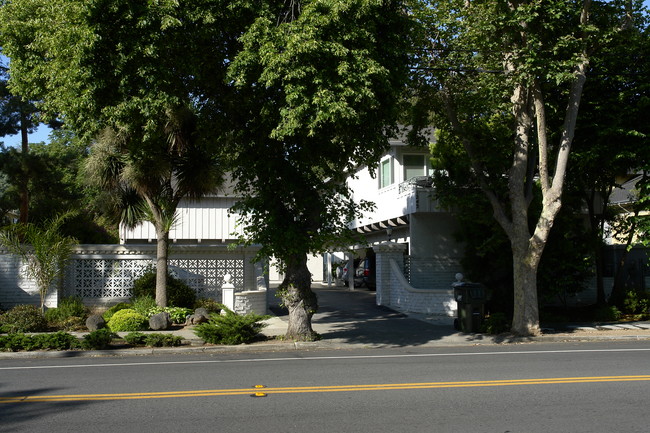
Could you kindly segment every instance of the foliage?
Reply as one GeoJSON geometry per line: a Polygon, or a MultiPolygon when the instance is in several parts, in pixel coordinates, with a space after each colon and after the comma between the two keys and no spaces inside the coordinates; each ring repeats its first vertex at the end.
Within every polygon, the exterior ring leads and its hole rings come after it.
{"type": "Polygon", "coordinates": [[[60,332],[45,334],[27,335],[19,333],[6,336],[0,336],[0,350],[5,351],[18,351],[23,350],[27,351],[38,350],[66,350],[75,349],[80,347],[80,343],[79,339],[72,335],[64,332],[60,332]]]}
{"type": "Polygon", "coordinates": [[[123,332],[144,330],[148,329],[148,318],[132,309],[126,309],[116,311],[107,323],[107,327],[113,332],[123,332]]]}
{"type": "Polygon", "coordinates": [[[18,305],[0,315],[0,324],[7,332],[12,333],[39,332],[47,330],[47,323],[41,311],[36,307],[32,305],[18,305]]]}
{"type": "Polygon", "coordinates": [[[373,167],[388,147],[388,138],[396,135],[403,89],[407,78],[407,52],[410,46],[410,20],[402,1],[352,0],[306,0],[299,2],[260,2],[255,19],[240,38],[243,46],[229,67],[229,78],[234,83],[238,104],[235,108],[232,154],[236,192],[242,196],[235,207],[243,224],[243,242],[261,244],[260,256],[276,256],[294,296],[284,300],[289,310],[289,334],[297,338],[311,338],[311,312],[317,308],[306,263],[307,253],[321,251],[351,239],[347,223],[371,207],[367,202],[355,203],[344,180],[361,165],[373,167]]]}
{"type": "Polygon", "coordinates": [[[88,311],[81,298],[77,296],[62,297],[58,302],[58,307],[46,310],[45,315],[45,319],[49,322],[62,322],[72,317],[83,318],[87,317],[88,311]]]}
{"type": "Polygon", "coordinates": [[[104,312],[102,316],[106,322],[108,322],[116,312],[125,309],[131,309],[132,305],[129,303],[118,303],[118,304],[111,306],[108,310],[104,312]]]}
{"type": "MultiPolygon", "coordinates": [[[[170,274],[167,275],[167,297],[169,306],[181,307],[186,308],[191,308],[194,304],[196,300],[196,292],[190,287],[179,279],[174,277],[170,274]]],[[[136,299],[144,296],[155,297],[156,291],[156,270],[151,269],[135,281],[132,291],[132,298],[136,299]]]]}
{"type": "Polygon", "coordinates": [[[156,306],[146,312],[146,316],[149,317],[162,312],[168,312],[169,316],[172,323],[181,324],[185,323],[187,316],[192,314],[193,310],[188,308],[176,307],[158,307],[156,306]]]}
{"type": "Polygon", "coordinates": [[[171,334],[154,333],[146,334],[138,332],[133,332],[124,336],[124,340],[131,345],[139,346],[144,345],[150,347],[173,347],[180,346],[182,342],[182,338],[171,334]]]}
{"type": "Polygon", "coordinates": [[[141,332],[130,332],[123,337],[123,338],[128,344],[133,345],[144,345],[145,340],[147,336],[148,335],[141,332]]]}
{"type": "Polygon", "coordinates": [[[157,257],[158,274],[156,299],[159,306],[167,306],[166,286],[169,231],[174,222],[177,205],[182,198],[198,198],[220,186],[221,174],[218,141],[214,138],[223,134],[214,118],[203,120],[198,116],[206,104],[206,88],[197,88],[197,82],[211,89],[212,105],[220,105],[226,90],[222,81],[231,58],[229,52],[241,30],[230,31],[238,20],[228,20],[237,12],[220,1],[154,2],[131,2],[112,0],[102,2],[26,0],[7,3],[0,11],[0,45],[11,60],[11,86],[17,94],[39,101],[39,108],[48,113],[59,113],[70,129],[86,142],[94,142],[85,166],[88,180],[93,187],[106,191],[121,222],[130,226],[149,220],[154,226],[158,242],[157,257]]]}
{"type": "Polygon", "coordinates": [[[147,317],[151,316],[148,312],[157,307],[154,296],[145,295],[143,296],[132,297],[132,302],[130,308],[147,317]]]}
{"type": "Polygon", "coordinates": [[[481,332],[491,334],[499,334],[510,331],[511,320],[503,313],[496,312],[491,314],[485,318],[481,326],[481,332]]]}
{"type": "Polygon", "coordinates": [[[608,322],[617,321],[621,319],[623,315],[621,311],[615,306],[601,306],[596,310],[594,314],[595,320],[599,321],[608,322]]]}
{"type": "Polygon", "coordinates": [[[81,348],[85,350],[100,350],[104,349],[108,347],[112,341],[113,336],[111,330],[105,328],[93,331],[87,334],[81,342],[81,348]]]}
{"type": "Polygon", "coordinates": [[[175,347],[181,345],[182,339],[180,336],[176,336],[172,334],[167,334],[153,333],[146,336],[144,343],[145,345],[151,347],[175,347]]]}
{"type": "Polygon", "coordinates": [[[194,305],[194,309],[202,308],[206,309],[209,313],[219,313],[226,308],[223,304],[213,299],[209,298],[198,298],[194,305]]]}
{"type": "Polygon", "coordinates": [[[233,345],[249,343],[253,341],[257,338],[259,333],[267,324],[259,322],[268,317],[251,313],[244,315],[239,315],[226,308],[225,315],[212,315],[209,322],[200,324],[196,326],[194,332],[202,339],[208,343],[215,344],[220,344],[233,345]]]}
{"type": "MultiPolygon", "coordinates": [[[[589,61],[599,43],[606,42],[635,16],[615,2],[599,19],[591,19],[591,2],[556,1],[552,2],[467,2],[463,0],[416,2],[414,12],[421,25],[421,47],[425,47],[415,58],[418,67],[414,75],[416,118],[435,124],[439,132],[437,146],[453,147],[465,156],[465,172],[489,201],[492,215],[506,234],[511,247],[514,296],[513,332],[526,335],[539,333],[537,282],[541,257],[547,245],[553,224],[563,203],[562,195],[565,188],[566,172],[589,61]],[[534,208],[536,189],[541,196],[540,207],[534,208]]],[[[601,2],[593,2],[594,8],[605,7],[601,2]]]]}
{"type": "Polygon", "coordinates": [[[650,316],[650,296],[647,294],[641,294],[635,291],[628,291],[625,298],[624,303],[624,313],[634,315],[646,316],[644,317],[650,316]]]}
{"type": "Polygon", "coordinates": [[[0,244],[5,248],[22,259],[25,265],[25,275],[34,280],[39,291],[41,311],[44,312],[46,295],[54,282],[63,272],[66,262],[72,253],[73,247],[77,243],[76,239],[62,235],[59,230],[64,222],[72,214],[64,214],[47,221],[41,226],[30,223],[11,225],[0,232],[0,244]]]}

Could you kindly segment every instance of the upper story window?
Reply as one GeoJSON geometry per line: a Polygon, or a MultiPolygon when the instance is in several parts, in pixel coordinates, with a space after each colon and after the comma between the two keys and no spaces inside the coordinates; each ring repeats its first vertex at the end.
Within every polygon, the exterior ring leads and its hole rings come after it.
{"type": "Polygon", "coordinates": [[[379,188],[384,188],[390,185],[394,182],[393,177],[393,167],[392,158],[386,158],[381,160],[379,170],[379,188]]]}
{"type": "Polygon", "coordinates": [[[428,175],[427,159],[426,155],[403,155],[402,163],[403,161],[404,179],[405,181],[414,177],[419,176],[424,176],[428,175]]]}

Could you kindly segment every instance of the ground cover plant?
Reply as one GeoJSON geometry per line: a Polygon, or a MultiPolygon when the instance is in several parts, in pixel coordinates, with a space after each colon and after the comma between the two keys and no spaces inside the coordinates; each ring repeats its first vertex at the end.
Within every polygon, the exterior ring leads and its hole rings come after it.
{"type": "Polygon", "coordinates": [[[158,333],[146,334],[139,332],[133,332],[124,336],[124,340],[129,344],[136,346],[161,347],[173,347],[180,346],[182,342],[182,338],[171,334],[162,334],[158,333]]]}
{"type": "Polygon", "coordinates": [[[54,350],[67,350],[81,348],[81,343],[78,338],[68,333],[57,331],[59,332],[29,335],[21,333],[14,333],[4,336],[0,336],[0,351],[13,351],[54,350]]]}
{"type": "Polygon", "coordinates": [[[194,331],[197,335],[207,343],[233,345],[249,343],[259,338],[259,333],[267,324],[260,322],[269,317],[250,313],[243,315],[239,315],[228,309],[224,309],[225,314],[213,314],[208,322],[197,325],[194,331]]]}

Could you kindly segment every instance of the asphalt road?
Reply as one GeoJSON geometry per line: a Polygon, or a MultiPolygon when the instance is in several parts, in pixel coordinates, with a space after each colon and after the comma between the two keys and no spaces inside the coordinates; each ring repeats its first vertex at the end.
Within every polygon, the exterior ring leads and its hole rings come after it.
{"type": "Polygon", "coordinates": [[[0,432],[310,432],[649,432],[648,396],[650,392],[650,341],[632,342],[536,344],[466,347],[278,352],[207,355],[184,355],[110,358],[10,359],[0,361],[0,432]]]}

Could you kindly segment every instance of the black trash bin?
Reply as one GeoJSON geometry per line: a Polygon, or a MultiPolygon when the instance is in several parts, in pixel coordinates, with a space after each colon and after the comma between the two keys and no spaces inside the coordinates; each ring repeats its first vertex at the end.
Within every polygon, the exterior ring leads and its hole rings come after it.
{"type": "Polygon", "coordinates": [[[489,299],[490,295],[488,290],[484,285],[476,283],[459,282],[453,284],[454,292],[454,297],[457,303],[457,318],[454,322],[454,327],[458,330],[468,333],[479,332],[485,316],[485,304],[489,299]]]}

